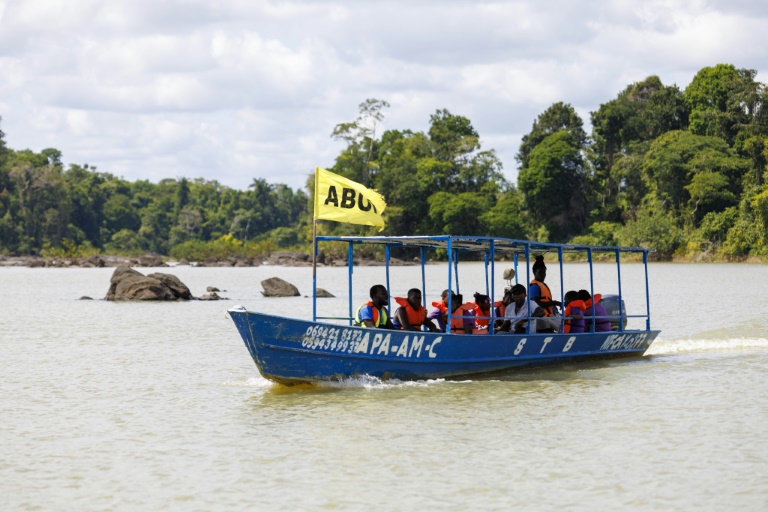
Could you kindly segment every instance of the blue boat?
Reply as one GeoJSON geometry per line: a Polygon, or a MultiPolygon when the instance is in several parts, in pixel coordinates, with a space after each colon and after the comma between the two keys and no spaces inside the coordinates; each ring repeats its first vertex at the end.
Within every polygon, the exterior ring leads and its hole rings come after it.
{"type": "MultiPolygon", "coordinates": [[[[269,380],[288,385],[307,382],[332,381],[369,375],[382,379],[418,380],[445,378],[453,379],[517,369],[611,358],[643,355],[661,331],[651,329],[648,284],[648,259],[650,249],[558,244],[490,237],[446,236],[374,237],[345,237],[317,236],[314,249],[316,255],[321,242],[344,242],[348,244],[349,294],[349,317],[317,317],[317,277],[313,270],[313,311],[311,320],[290,318],[257,312],[238,306],[228,310],[260,373],[269,380]],[[352,302],[352,279],[354,247],[366,244],[383,246],[386,271],[386,286],[389,291],[391,251],[400,251],[420,257],[422,269],[422,296],[427,298],[424,268],[428,256],[436,251],[447,260],[447,289],[459,291],[458,272],[459,258],[485,262],[486,292],[494,301],[500,299],[503,292],[494,286],[497,265],[513,264],[515,279],[521,274],[518,267],[524,265],[525,283],[530,282],[532,255],[554,253],[560,266],[560,285],[562,301],[564,254],[577,253],[577,257],[584,256],[589,267],[589,291],[593,297],[593,260],[607,258],[615,261],[618,294],[612,297],[616,307],[606,307],[609,317],[592,317],[592,325],[602,318],[610,320],[614,330],[602,332],[565,333],[561,332],[512,334],[507,332],[476,334],[450,332],[451,316],[446,320],[446,332],[413,331],[368,328],[352,325],[357,308],[352,302]],[[645,274],[645,305],[642,314],[628,315],[624,307],[621,285],[621,258],[643,262],[645,274]],[[627,319],[640,319],[643,329],[627,329],[627,319]]],[[[491,307],[490,326],[496,320],[491,307]]]]}

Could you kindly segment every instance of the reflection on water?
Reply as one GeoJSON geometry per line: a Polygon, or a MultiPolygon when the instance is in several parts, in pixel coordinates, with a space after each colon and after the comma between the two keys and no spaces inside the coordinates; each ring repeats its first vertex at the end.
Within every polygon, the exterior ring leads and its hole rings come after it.
{"type": "MultiPolygon", "coordinates": [[[[3,417],[0,498],[2,510],[222,510],[391,509],[654,510],[762,510],[768,501],[768,450],[758,427],[768,421],[768,405],[763,396],[768,384],[768,325],[761,314],[768,309],[766,268],[754,265],[652,265],[651,272],[653,326],[663,330],[647,356],[487,375],[469,380],[387,381],[366,377],[312,386],[280,386],[261,378],[225,310],[237,304],[278,314],[312,315],[310,298],[266,299],[259,294],[261,280],[278,274],[309,294],[310,268],[172,269],[198,296],[210,285],[227,291],[228,301],[167,304],[123,304],[77,300],[81,295],[104,297],[112,269],[0,269],[0,347],[5,365],[0,383],[0,413],[3,417]],[[735,282],[754,303],[745,314],[740,305],[711,299],[711,290],[735,282]]],[[[340,297],[317,303],[324,314],[347,311],[345,270],[320,268],[318,285],[340,297]]],[[[645,311],[641,266],[622,267],[622,285],[630,314],[645,311]]],[[[361,302],[371,284],[385,281],[383,268],[356,269],[354,303],[361,302]]],[[[483,290],[484,276],[479,265],[466,265],[461,272],[463,292],[483,290]]],[[[392,269],[392,288],[404,291],[422,279],[417,268],[392,269]]],[[[609,266],[597,267],[596,291],[611,294],[609,266]]],[[[428,295],[437,296],[445,286],[442,275],[428,270],[428,295]]],[[[585,277],[574,271],[565,288],[582,288],[585,277]]],[[[558,269],[550,269],[554,292],[559,293],[558,269]]]]}

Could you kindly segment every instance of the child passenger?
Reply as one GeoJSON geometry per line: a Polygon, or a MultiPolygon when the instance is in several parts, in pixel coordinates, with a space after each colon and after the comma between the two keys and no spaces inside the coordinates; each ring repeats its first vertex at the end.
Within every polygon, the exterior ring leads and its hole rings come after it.
{"type": "Polygon", "coordinates": [[[573,290],[567,292],[564,296],[564,303],[565,307],[564,314],[565,319],[564,326],[564,333],[583,333],[585,324],[584,319],[584,315],[585,305],[583,301],[579,299],[578,292],[573,290]]]}

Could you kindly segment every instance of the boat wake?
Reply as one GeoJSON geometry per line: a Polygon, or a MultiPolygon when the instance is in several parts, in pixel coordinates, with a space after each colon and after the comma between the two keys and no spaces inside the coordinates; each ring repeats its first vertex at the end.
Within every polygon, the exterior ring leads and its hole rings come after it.
{"type": "Polygon", "coordinates": [[[646,355],[657,355],[672,354],[694,352],[711,352],[734,351],[748,350],[757,348],[768,349],[768,339],[764,337],[757,338],[753,337],[745,337],[741,338],[733,337],[709,337],[703,336],[695,339],[672,339],[668,340],[660,338],[656,340],[646,353],[646,355]]]}
{"type": "Polygon", "coordinates": [[[405,381],[397,379],[392,379],[384,380],[368,375],[364,375],[359,377],[343,379],[338,381],[319,382],[315,384],[320,387],[326,387],[344,389],[362,389],[372,391],[399,388],[406,388],[410,387],[415,388],[446,384],[447,383],[456,383],[456,381],[448,381],[445,379],[436,379],[412,381],[405,381]]]}
{"type": "Polygon", "coordinates": [[[259,375],[247,378],[230,378],[222,383],[223,386],[240,387],[269,388],[276,384],[259,375]]]}

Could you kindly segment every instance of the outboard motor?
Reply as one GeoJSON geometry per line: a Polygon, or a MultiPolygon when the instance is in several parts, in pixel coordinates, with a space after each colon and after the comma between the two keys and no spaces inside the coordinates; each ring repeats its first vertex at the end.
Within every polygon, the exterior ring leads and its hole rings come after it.
{"type": "MultiPolygon", "coordinates": [[[[622,300],[619,308],[619,295],[606,294],[608,295],[603,295],[599,303],[603,305],[608,315],[613,316],[618,316],[622,314],[624,315],[623,324],[623,328],[626,329],[627,323],[625,302],[622,300]]],[[[613,331],[619,330],[620,319],[610,319],[611,326],[613,331]]]]}

